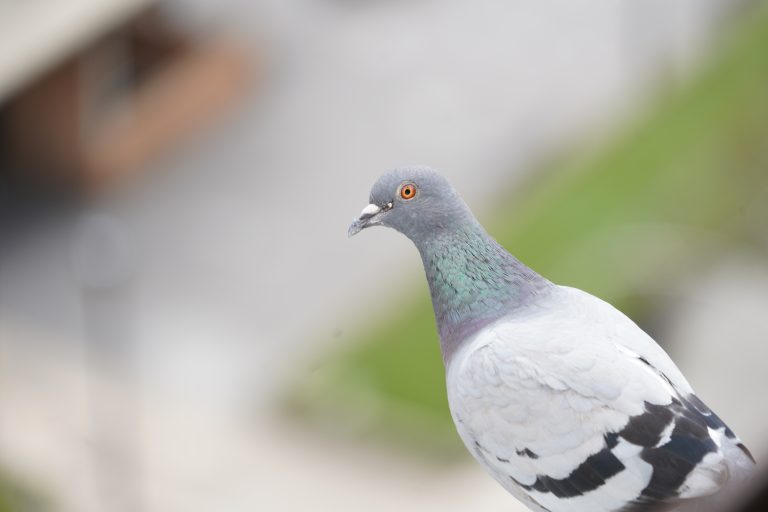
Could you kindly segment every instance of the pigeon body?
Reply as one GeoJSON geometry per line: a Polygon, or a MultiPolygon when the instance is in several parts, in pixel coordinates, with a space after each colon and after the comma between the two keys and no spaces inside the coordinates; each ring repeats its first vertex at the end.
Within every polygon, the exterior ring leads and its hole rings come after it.
{"type": "Polygon", "coordinates": [[[669,510],[720,510],[730,499],[726,490],[744,482],[755,461],[735,434],[695,395],[689,383],[661,347],[627,317],[607,303],[581,290],[555,285],[517,260],[487,234],[458,195],[443,177],[429,168],[394,169],[380,178],[372,189],[370,203],[350,227],[350,236],[372,225],[392,227],[410,238],[419,250],[428,281],[445,365],[449,407],[458,432],[468,450],[501,485],[533,511],[578,512],[669,510]]]}

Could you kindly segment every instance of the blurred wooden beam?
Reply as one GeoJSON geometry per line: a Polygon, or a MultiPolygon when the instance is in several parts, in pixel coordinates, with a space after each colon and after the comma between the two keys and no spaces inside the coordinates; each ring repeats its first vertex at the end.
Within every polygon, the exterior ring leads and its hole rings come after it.
{"type": "Polygon", "coordinates": [[[13,169],[13,179],[40,188],[66,188],[95,193],[139,174],[152,160],[204,125],[244,93],[251,77],[252,60],[244,48],[224,36],[193,36],[177,31],[159,9],[149,9],[109,33],[22,89],[0,109],[0,146],[7,166],[13,169]]]}
{"type": "Polygon", "coordinates": [[[102,117],[84,148],[84,177],[88,188],[100,188],[107,181],[117,181],[129,175],[165,150],[200,128],[208,120],[227,107],[244,92],[248,79],[247,55],[237,45],[225,40],[211,40],[192,45],[149,80],[102,117]]]}
{"type": "Polygon", "coordinates": [[[155,3],[157,0],[68,0],[64,2],[52,2],[41,0],[25,0],[21,1],[0,2],[0,46],[3,50],[0,59],[0,103],[4,100],[105,33],[122,24],[155,3]]]}

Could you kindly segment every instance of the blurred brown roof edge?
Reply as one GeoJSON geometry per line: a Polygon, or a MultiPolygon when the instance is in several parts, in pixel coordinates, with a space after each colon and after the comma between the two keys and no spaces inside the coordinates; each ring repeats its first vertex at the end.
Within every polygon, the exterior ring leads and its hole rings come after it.
{"type": "Polygon", "coordinates": [[[2,25],[0,44],[4,50],[3,58],[0,62],[0,104],[20,91],[68,58],[94,42],[105,34],[158,4],[158,0],[112,0],[105,2],[98,0],[74,0],[53,3],[34,1],[0,3],[0,18],[2,25]]]}
{"type": "Polygon", "coordinates": [[[254,60],[244,47],[227,35],[212,34],[191,35],[178,30],[168,20],[163,10],[151,7],[135,14],[117,28],[113,28],[22,89],[0,106],[0,143],[8,160],[5,165],[11,169],[11,181],[46,189],[68,189],[93,195],[138,174],[149,162],[210,121],[244,93],[253,76],[254,60]]]}

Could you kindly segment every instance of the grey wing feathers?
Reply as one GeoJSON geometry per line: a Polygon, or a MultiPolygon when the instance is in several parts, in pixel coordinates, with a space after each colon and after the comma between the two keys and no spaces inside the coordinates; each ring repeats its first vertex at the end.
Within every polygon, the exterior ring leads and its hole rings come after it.
{"type": "Polygon", "coordinates": [[[730,429],[694,394],[686,398],[673,398],[672,403],[666,406],[646,404],[646,412],[632,418],[617,435],[626,441],[643,447],[639,456],[652,467],[652,478],[638,497],[626,507],[626,511],[639,511],[657,507],[662,503],[675,503],[682,499],[701,497],[715,493],[722,488],[730,476],[729,466],[724,453],[724,445],[734,445],[751,459],[751,455],[730,429]]]}

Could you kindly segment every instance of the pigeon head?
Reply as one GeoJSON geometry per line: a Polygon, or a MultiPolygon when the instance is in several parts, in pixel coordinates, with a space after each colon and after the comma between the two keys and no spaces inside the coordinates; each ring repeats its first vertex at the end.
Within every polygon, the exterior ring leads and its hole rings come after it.
{"type": "Polygon", "coordinates": [[[417,243],[429,236],[474,220],[466,205],[446,179],[434,170],[424,167],[394,169],[381,176],[374,185],[370,194],[370,204],[363,209],[360,215],[349,227],[348,234],[352,236],[371,226],[385,226],[395,229],[417,243]]]}
{"type": "Polygon", "coordinates": [[[352,223],[348,232],[351,236],[370,226],[385,226],[397,230],[413,241],[420,253],[429,287],[439,332],[444,359],[448,361],[462,343],[483,327],[531,301],[540,291],[548,286],[548,282],[516,259],[488,235],[447,180],[435,171],[424,167],[394,169],[380,177],[371,190],[370,203],[352,223]]]}

